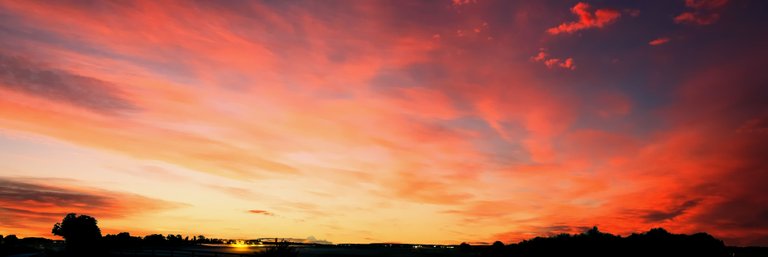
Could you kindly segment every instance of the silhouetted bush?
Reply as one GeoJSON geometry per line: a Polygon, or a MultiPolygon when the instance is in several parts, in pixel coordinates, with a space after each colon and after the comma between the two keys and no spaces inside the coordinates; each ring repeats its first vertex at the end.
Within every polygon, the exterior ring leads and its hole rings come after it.
{"type": "Polygon", "coordinates": [[[465,242],[462,242],[458,247],[459,251],[466,252],[471,251],[472,248],[471,245],[465,242]]]}
{"type": "Polygon", "coordinates": [[[495,241],[493,244],[486,248],[484,252],[483,251],[482,256],[494,257],[498,257],[505,256],[509,255],[509,248],[506,248],[504,244],[500,241],[495,241]]]}
{"type": "Polygon", "coordinates": [[[29,237],[20,239],[13,235],[7,235],[0,243],[0,256],[5,256],[24,253],[29,253],[42,252],[46,250],[50,249],[53,244],[53,240],[37,237],[29,237]]]}
{"type": "Polygon", "coordinates": [[[295,248],[290,246],[290,243],[286,241],[283,241],[267,247],[265,251],[263,252],[256,253],[257,256],[268,257],[295,257],[299,255],[298,250],[295,248]]]}
{"type": "Polygon", "coordinates": [[[102,242],[110,249],[118,249],[133,248],[138,247],[142,245],[142,237],[132,236],[127,232],[122,232],[115,235],[109,234],[102,238],[102,242]]]}

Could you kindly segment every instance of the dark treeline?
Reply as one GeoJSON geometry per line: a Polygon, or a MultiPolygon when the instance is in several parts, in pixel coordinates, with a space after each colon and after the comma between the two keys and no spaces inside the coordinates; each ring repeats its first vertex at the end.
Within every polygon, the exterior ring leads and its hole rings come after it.
{"type": "MultiPolygon", "coordinates": [[[[498,241],[491,245],[475,246],[464,243],[457,246],[419,245],[407,244],[379,244],[322,246],[343,249],[364,247],[374,254],[364,256],[377,256],[376,253],[385,252],[385,248],[394,249],[413,249],[410,255],[419,256],[421,249],[442,249],[445,256],[490,257],[588,256],[592,257],[615,256],[630,257],[651,256],[660,257],[685,256],[708,257],[745,256],[768,256],[768,247],[728,247],[720,240],[706,233],[699,233],[690,235],[670,233],[661,228],[656,228],[644,233],[634,234],[624,237],[601,232],[596,226],[581,234],[563,234],[547,237],[539,237],[508,245],[498,241]]],[[[235,243],[235,240],[208,238],[202,235],[192,236],[151,234],[143,237],[133,236],[126,232],[102,236],[95,218],[84,215],[68,214],[61,223],[54,224],[52,234],[64,237],[64,242],[41,238],[29,238],[19,239],[14,235],[0,236],[0,257],[21,253],[39,253],[35,256],[62,257],[108,256],[112,253],[127,249],[173,249],[197,245],[235,243]]],[[[264,242],[248,241],[248,243],[262,243],[270,245],[264,251],[252,253],[255,256],[278,256],[289,257],[298,256],[299,252],[289,242],[264,242]]]]}
{"type": "Polygon", "coordinates": [[[62,221],[53,225],[52,234],[63,237],[64,242],[56,241],[50,239],[33,237],[20,239],[14,235],[0,236],[0,256],[6,256],[19,253],[37,252],[44,256],[103,256],[108,255],[109,251],[130,248],[169,248],[192,245],[233,243],[233,240],[228,240],[212,238],[207,238],[202,235],[194,236],[168,235],[154,234],[141,237],[131,235],[127,232],[102,236],[101,231],[95,218],[85,215],[78,215],[71,213],[66,215],[62,221]]]}
{"type": "Polygon", "coordinates": [[[166,235],[158,234],[153,234],[142,237],[138,236],[133,236],[128,232],[123,232],[116,234],[108,234],[99,240],[107,246],[111,248],[123,248],[146,247],[175,247],[189,245],[214,244],[222,244],[233,243],[233,240],[229,240],[213,238],[207,238],[203,235],[188,237],[190,236],[183,236],[179,234],[175,235],[171,234],[166,235]]]}
{"type": "MultiPolygon", "coordinates": [[[[764,256],[754,254],[765,254],[765,249],[761,248],[751,252],[746,248],[726,247],[722,241],[706,233],[698,233],[691,235],[669,233],[662,228],[656,228],[644,233],[634,234],[624,237],[600,232],[596,226],[584,233],[575,235],[567,234],[561,234],[549,237],[538,237],[515,244],[506,245],[497,241],[493,245],[479,249],[475,246],[474,251],[480,251],[482,256],[513,256],[528,257],[561,256],[580,256],[601,257],[605,256],[642,257],[652,256],[659,257],[676,256],[719,257],[734,256],[736,251],[741,256],[764,256]]],[[[462,243],[459,248],[465,251],[473,251],[471,246],[462,243]]]]}
{"type": "Polygon", "coordinates": [[[0,256],[5,256],[14,254],[18,253],[31,252],[36,252],[43,251],[47,248],[54,244],[54,241],[50,239],[35,237],[31,237],[23,238],[19,239],[16,235],[8,235],[6,236],[0,235],[0,256]]]}
{"type": "MultiPolygon", "coordinates": [[[[42,238],[30,238],[18,239],[14,234],[4,237],[0,236],[0,256],[6,256],[21,253],[35,253],[39,256],[64,257],[81,257],[110,256],[112,252],[127,249],[174,249],[186,246],[230,244],[236,243],[236,240],[227,239],[207,238],[202,235],[189,237],[178,234],[174,235],[151,234],[143,237],[133,236],[128,232],[124,232],[102,236],[97,220],[90,216],[71,213],[65,216],[62,222],[55,224],[52,229],[53,235],[60,236],[64,239],[63,245],[58,241],[42,238]]],[[[297,255],[297,251],[290,247],[290,243],[274,241],[265,243],[264,251],[253,255],[264,256],[278,256],[289,257],[297,255]]],[[[246,241],[251,244],[255,241],[246,241]]]]}

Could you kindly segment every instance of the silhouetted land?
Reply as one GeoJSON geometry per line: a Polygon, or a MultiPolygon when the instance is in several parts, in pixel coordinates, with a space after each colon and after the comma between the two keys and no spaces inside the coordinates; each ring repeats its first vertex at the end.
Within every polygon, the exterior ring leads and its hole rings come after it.
{"type": "Polygon", "coordinates": [[[491,257],[512,256],[527,257],[550,256],[620,256],[624,257],[671,256],[719,257],[732,256],[753,256],[768,257],[768,247],[728,247],[720,240],[706,233],[699,233],[691,235],[673,234],[661,228],[656,228],[644,233],[628,235],[624,237],[601,232],[596,227],[581,234],[564,234],[548,237],[538,237],[513,244],[506,245],[498,241],[491,245],[474,246],[464,243],[460,245],[425,245],[380,243],[382,244],[350,244],[328,245],[293,243],[275,240],[257,240],[239,241],[242,247],[230,247],[234,240],[207,238],[203,236],[183,237],[179,235],[150,235],[143,237],[132,236],[126,232],[102,237],[95,218],[83,215],[68,214],[62,222],[55,225],[52,232],[63,237],[64,241],[41,238],[26,238],[20,239],[13,235],[0,236],[0,256],[27,257],[33,256],[48,257],[129,256],[141,257],[148,256],[219,256],[228,257],[243,256],[294,257],[430,257],[434,256],[459,257],[491,257]]]}

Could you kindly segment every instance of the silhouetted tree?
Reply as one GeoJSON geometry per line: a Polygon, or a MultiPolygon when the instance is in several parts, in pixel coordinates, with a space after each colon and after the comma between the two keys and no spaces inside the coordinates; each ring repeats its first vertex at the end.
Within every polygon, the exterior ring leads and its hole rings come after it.
{"type": "Polygon", "coordinates": [[[459,250],[464,252],[469,251],[470,251],[472,247],[471,246],[471,245],[465,242],[462,242],[458,247],[459,250]]]}
{"type": "Polygon", "coordinates": [[[101,238],[101,233],[95,218],[85,215],[77,215],[74,213],[70,213],[66,215],[61,223],[56,223],[52,230],[53,235],[62,236],[65,240],[67,249],[72,252],[82,255],[97,246],[96,242],[101,238]]]}
{"type": "Polygon", "coordinates": [[[195,244],[200,244],[207,243],[206,240],[205,236],[203,235],[199,235],[195,237],[193,237],[193,239],[195,244]]]}

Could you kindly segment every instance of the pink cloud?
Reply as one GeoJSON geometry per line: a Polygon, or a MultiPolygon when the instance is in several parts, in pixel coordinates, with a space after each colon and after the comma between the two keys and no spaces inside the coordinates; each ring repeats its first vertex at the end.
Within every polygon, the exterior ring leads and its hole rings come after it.
{"type": "Polygon", "coordinates": [[[465,5],[468,4],[475,3],[478,1],[476,0],[452,0],[452,5],[457,6],[465,5]]]}
{"type": "Polygon", "coordinates": [[[68,213],[74,212],[90,215],[102,219],[117,219],[177,208],[186,207],[185,203],[171,202],[129,193],[91,188],[85,188],[71,181],[63,181],[54,178],[36,179],[16,179],[0,177],[0,212],[3,216],[3,221],[0,225],[0,231],[10,231],[27,236],[40,236],[49,237],[51,225],[60,220],[68,213]]]}
{"type": "Polygon", "coordinates": [[[670,40],[670,39],[666,37],[662,37],[653,40],[649,42],[649,45],[654,46],[656,46],[668,43],[670,40]]]}
{"type": "Polygon", "coordinates": [[[579,2],[575,6],[571,8],[571,12],[577,16],[578,16],[578,21],[566,22],[554,27],[548,29],[547,32],[552,35],[555,35],[563,33],[573,33],[582,30],[592,28],[601,28],[617,20],[621,15],[621,11],[610,9],[598,9],[592,12],[589,4],[583,2],[579,2]]]}
{"type": "Polygon", "coordinates": [[[573,58],[568,57],[564,59],[556,58],[549,58],[549,54],[543,49],[539,51],[539,53],[530,59],[534,61],[543,63],[546,67],[551,69],[554,68],[563,68],[569,70],[575,70],[576,68],[573,58]]]}

